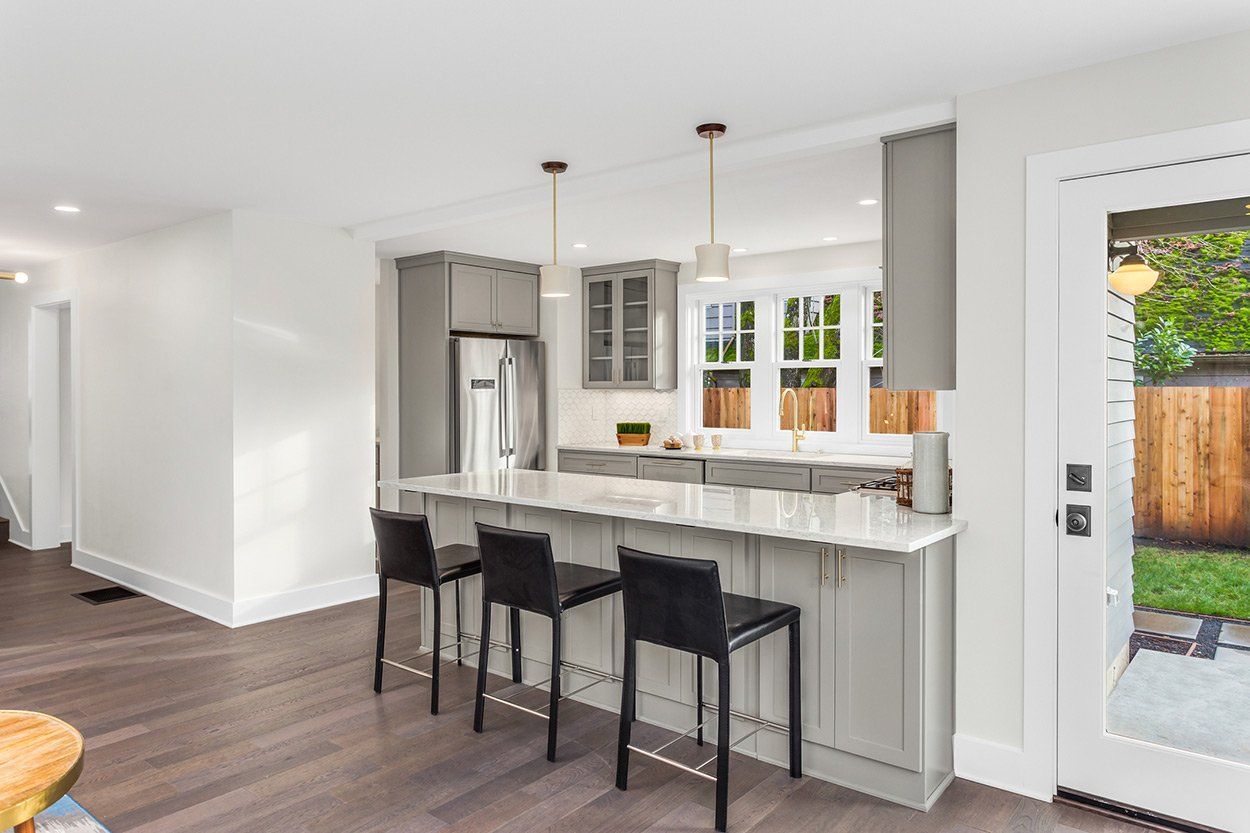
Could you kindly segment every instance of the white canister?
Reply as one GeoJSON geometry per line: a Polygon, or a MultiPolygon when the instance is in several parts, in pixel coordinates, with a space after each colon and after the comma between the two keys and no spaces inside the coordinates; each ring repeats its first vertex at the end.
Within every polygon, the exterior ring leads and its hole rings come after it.
{"type": "Polygon", "coordinates": [[[950,510],[949,477],[949,434],[945,432],[915,432],[913,436],[913,482],[912,507],[914,511],[929,514],[947,514],[950,510]]]}

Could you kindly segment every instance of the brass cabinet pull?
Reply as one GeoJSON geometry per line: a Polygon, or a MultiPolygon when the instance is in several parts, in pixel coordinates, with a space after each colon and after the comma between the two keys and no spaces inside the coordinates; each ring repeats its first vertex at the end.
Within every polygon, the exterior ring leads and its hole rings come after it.
{"type": "Polygon", "coordinates": [[[837,554],[838,558],[837,565],[838,572],[837,579],[837,584],[840,588],[846,581],[845,568],[845,550],[840,548],[837,554]]]}
{"type": "Polygon", "coordinates": [[[828,549],[826,547],[822,547],[820,551],[820,586],[824,588],[829,578],[827,566],[828,549]]]}

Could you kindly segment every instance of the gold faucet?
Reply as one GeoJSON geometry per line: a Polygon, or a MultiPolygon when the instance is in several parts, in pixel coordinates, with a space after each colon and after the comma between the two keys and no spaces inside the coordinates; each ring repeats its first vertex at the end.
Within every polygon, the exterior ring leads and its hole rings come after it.
{"type": "Polygon", "coordinates": [[[791,452],[799,452],[799,442],[806,439],[807,423],[800,427],[798,419],[799,402],[796,391],[792,388],[784,388],[780,398],[779,419],[784,419],[784,409],[787,393],[793,398],[793,416],[791,432],[792,436],[792,443],[791,452]]]}

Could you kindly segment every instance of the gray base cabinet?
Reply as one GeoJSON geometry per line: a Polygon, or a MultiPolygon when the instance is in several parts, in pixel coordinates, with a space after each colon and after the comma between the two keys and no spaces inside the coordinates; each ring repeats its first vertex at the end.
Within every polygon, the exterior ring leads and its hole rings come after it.
{"type": "MultiPolygon", "coordinates": [[[[928,809],[953,778],[953,541],[947,540],[908,555],[855,547],[832,547],[801,541],[440,496],[414,497],[406,509],[428,513],[436,544],[475,541],[475,521],[549,533],[556,558],[616,570],[618,544],[652,552],[717,561],[724,590],[787,602],[801,608],[804,774],[841,784],[918,809],[928,809]]],[[[638,718],[681,733],[694,725],[696,664],[692,656],[656,646],[639,644],[638,718]]],[[[732,707],[739,712],[787,725],[788,642],[784,630],[734,654],[731,663],[732,707]]],[[[619,594],[568,613],[563,658],[589,668],[621,674],[623,621],[619,594]]],[[[549,676],[550,624],[540,617],[522,613],[523,673],[527,683],[544,685],[549,676]]],[[[462,582],[467,667],[476,665],[476,636],[480,627],[480,583],[476,577],[462,582]]],[[[788,758],[785,734],[764,730],[735,750],[784,767],[788,758]]],[[[619,684],[600,684],[576,695],[576,699],[615,711],[619,706],[619,684]]],[[[444,634],[454,633],[453,589],[444,587],[444,634]]],[[[490,670],[507,677],[511,666],[506,652],[494,651],[490,670]]],[[[715,703],[715,664],[705,660],[705,697],[715,703]]],[[[505,641],[507,615],[497,610],[493,616],[493,638],[505,641]]],[[[428,645],[433,631],[428,604],[423,608],[423,642],[428,645]]],[[[571,670],[567,678],[570,690],[592,680],[571,670]]],[[[734,718],[732,737],[744,736],[753,726],[734,718]]],[[[715,738],[714,721],[707,736],[715,738]]]]}

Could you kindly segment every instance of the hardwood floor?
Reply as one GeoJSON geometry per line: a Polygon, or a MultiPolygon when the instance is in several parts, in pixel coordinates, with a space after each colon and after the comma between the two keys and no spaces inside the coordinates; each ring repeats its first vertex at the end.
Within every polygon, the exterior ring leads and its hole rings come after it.
{"type": "MultiPolygon", "coordinates": [[[[440,716],[429,715],[427,681],[388,669],[381,696],[371,690],[375,602],[362,602],[232,630],[145,597],[93,607],[69,595],[109,583],[70,567],[68,549],[32,553],[0,543],[0,707],[49,711],[78,727],[87,739],[85,770],[72,795],[117,833],[169,831],[406,831],[711,831],[713,786],[635,755],[628,793],[614,789],[616,716],[578,703],[562,705],[559,762],[545,761],[545,728],[533,718],[505,708],[488,708],[485,734],[471,732],[473,670],[445,668],[440,716]]],[[[888,831],[895,833],[1070,831],[1133,833],[1141,828],[957,780],[932,812],[923,814],[814,779],[792,780],[780,769],[735,755],[731,771],[730,831],[888,831]]],[[[391,593],[388,654],[411,656],[417,645],[416,593],[396,585],[391,593]]],[[[634,736],[656,743],[667,733],[640,725],[634,736]]]]}

